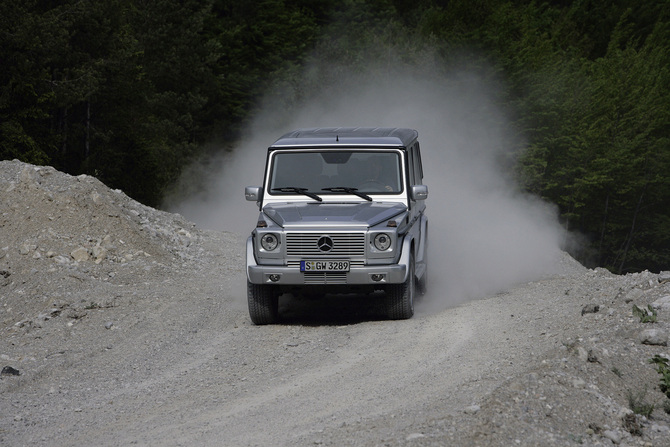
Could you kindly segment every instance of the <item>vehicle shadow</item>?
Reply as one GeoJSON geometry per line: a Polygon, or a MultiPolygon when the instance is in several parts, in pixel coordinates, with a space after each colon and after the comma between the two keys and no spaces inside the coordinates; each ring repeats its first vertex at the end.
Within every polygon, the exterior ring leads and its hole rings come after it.
{"type": "Polygon", "coordinates": [[[386,302],[387,304],[386,294],[381,291],[368,294],[355,293],[343,294],[317,294],[305,296],[298,296],[288,293],[279,296],[279,308],[280,324],[317,326],[322,325],[342,325],[353,324],[370,321],[387,320],[386,302]]]}

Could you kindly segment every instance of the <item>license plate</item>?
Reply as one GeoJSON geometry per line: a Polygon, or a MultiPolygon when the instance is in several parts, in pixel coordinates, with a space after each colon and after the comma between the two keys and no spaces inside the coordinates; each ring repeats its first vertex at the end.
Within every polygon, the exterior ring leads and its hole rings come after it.
{"type": "Polygon", "coordinates": [[[348,272],[350,268],[350,264],[349,260],[302,260],[300,263],[300,272],[348,272]]]}

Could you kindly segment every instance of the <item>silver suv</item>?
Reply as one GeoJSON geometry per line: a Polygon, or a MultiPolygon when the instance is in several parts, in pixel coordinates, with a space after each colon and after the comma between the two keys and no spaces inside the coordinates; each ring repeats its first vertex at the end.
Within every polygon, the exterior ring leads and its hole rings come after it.
{"type": "Polygon", "coordinates": [[[394,319],[407,319],[413,316],[415,292],[425,293],[427,277],[427,218],[424,208],[429,189],[423,183],[423,174],[417,130],[402,128],[316,128],[296,130],[284,135],[268,148],[264,185],[245,187],[246,200],[258,202],[260,217],[246,245],[249,314],[254,324],[272,324],[278,320],[278,298],[284,292],[317,294],[386,291],[388,317],[394,319]]]}

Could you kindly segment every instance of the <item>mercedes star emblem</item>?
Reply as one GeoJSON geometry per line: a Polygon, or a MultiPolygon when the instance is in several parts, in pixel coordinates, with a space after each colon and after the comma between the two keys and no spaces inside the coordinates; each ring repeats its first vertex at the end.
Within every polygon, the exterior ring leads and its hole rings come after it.
{"type": "Polygon", "coordinates": [[[325,252],[330,252],[333,247],[333,240],[328,236],[323,236],[318,239],[317,245],[320,251],[325,252]]]}

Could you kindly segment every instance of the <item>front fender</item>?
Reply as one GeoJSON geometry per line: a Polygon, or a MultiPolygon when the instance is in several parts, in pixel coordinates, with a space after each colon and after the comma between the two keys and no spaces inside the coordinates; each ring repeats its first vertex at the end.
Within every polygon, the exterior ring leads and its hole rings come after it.
{"type": "Polygon", "coordinates": [[[256,266],[257,264],[255,257],[254,251],[253,240],[253,236],[249,236],[246,243],[246,267],[247,265],[246,271],[247,279],[250,280],[249,271],[249,266],[256,266]]]}
{"type": "MultiPolygon", "coordinates": [[[[426,216],[421,216],[421,218],[414,222],[410,229],[405,235],[402,244],[402,249],[398,263],[409,267],[410,259],[410,254],[414,254],[417,267],[425,265],[426,242],[427,220],[426,216]]],[[[405,275],[405,280],[408,278],[405,275]]]]}
{"type": "MultiPolygon", "coordinates": [[[[402,244],[402,248],[398,264],[408,267],[410,263],[410,256],[412,252],[412,247],[413,237],[409,234],[407,234],[404,239],[402,244]]],[[[404,280],[406,282],[409,268],[405,268],[405,275],[404,280]]]]}

